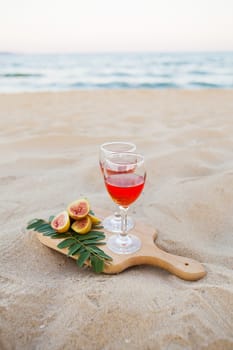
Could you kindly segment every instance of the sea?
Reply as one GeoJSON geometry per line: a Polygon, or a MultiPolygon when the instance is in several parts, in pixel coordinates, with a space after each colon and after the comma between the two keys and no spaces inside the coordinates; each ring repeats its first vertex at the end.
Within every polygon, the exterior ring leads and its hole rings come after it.
{"type": "Polygon", "coordinates": [[[80,53],[58,54],[42,54],[6,53],[0,53],[0,92],[5,93],[47,91],[61,91],[82,89],[86,90],[95,89],[233,89],[233,52],[178,52],[164,53],[154,52],[132,53],[80,53]]]}

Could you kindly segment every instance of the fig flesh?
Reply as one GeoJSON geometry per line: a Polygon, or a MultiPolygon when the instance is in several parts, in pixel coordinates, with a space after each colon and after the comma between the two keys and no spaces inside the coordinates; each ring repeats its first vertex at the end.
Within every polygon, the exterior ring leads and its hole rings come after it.
{"type": "Polygon", "coordinates": [[[51,227],[57,232],[60,233],[64,233],[68,231],[70,226],[70,219],[68,214],[67,211],[64,211],[55,216],[51,223],[51,227]]]}
{"type": "Polygon", "coordinates": [[[73,223],[71,227],[73,230],[74,231],[80,234],[84,234],[87,233],[91,230],[92,226],[92,222],[89,216],[87,216],[82,219],[78,220],[73,223]]]}
{"type": "Polygon", "coordinates": [[[90,206],[87,200],[85,199],[80,199],[76,201],[71,203],[68,207],[67,210],[71,218],[72,218],[75,220],[79,220],[85,217],[88,213],[90,209],[90,206]]]}

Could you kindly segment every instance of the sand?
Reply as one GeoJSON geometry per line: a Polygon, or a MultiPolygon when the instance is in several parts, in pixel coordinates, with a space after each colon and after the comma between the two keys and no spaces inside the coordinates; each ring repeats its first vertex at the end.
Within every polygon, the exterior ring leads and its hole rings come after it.
{"type": "Polygon", "coordinates": [[[54,93],[0,94],[0,187],[1,191],[0,208],[1,222],[0,247],[0,350],[89,349],[148,349],[233,349],[233,343],[233,117],[233,91],[222,90],[184,91],[179,90],[147,91],[85,91],[54,93]],[[45,218],[64,209],[68,203],[82,196],[88,197],[93,207],[113,211],[115,207],[106,192],[98,165],[98,147],[102,142],[124,140],[135,142],[138,148],[146,157],[147,181],[143,194],[129,211],[135,220],[144,220],[158,230],[158,245],[169,252],[192,258],[201,262],[207,271],[207,276],[196,282],[184,281],[159,268],[147,266],[133,267],[118,275],[97,275],[88,269],[78,268],[73,260],[41,245],[35,234],[24,229],[28,221],[34,217],[45,218]]]}

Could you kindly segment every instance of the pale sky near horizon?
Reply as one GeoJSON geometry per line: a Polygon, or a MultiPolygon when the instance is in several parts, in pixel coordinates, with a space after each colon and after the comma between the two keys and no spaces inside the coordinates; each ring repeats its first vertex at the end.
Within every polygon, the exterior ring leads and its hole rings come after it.
{"type": "Polygon", "coordinates": [[[117,51],[218,51],[224,50],[233,51],[233,0],[9,0],[1,3],[0,20],[0,51],[29,52],[86,52],[117,51]]]}

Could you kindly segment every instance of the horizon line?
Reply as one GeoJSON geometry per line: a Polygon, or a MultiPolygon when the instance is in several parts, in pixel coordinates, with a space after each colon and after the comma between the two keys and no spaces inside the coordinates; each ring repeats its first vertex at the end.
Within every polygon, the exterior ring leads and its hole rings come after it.
{"type": "Polygon", "coordinates": [[[126,54],[155,54],[153,53],[159,54],[168,53],[166,54],[173,53],[233,53],[233,49],[219,49],[191,50],[182,50],[179,49],[175,50],[135,50],[129,51],[125,50],[121,50],[113,51],[115,50],[87,51],[82,51],[84,50],[78,51],[30,51],[24,51],[4,50],[0,50],[0,54],[3,55],[25,54],[25,55],[29,54],[31,55],[36,54],[47,55],[68,54],[66,55],[73,54],[126,54]]]}

